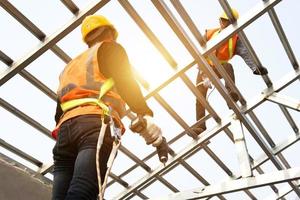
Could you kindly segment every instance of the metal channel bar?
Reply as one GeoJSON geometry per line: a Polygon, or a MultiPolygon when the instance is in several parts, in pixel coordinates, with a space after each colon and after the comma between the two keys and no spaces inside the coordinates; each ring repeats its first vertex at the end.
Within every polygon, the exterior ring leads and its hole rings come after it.
{"type": "Polygon", "coordinates": [[[239,163],[240,167],[241,175],[243,178],[253,176],[251,167],[249,154],[245,139],[245,137],[242,125],[240,121],[236,119],[233,119],[231,123],[231,125],[233,128],[234,129],[233,134],[234,138],[234,142],[236,149],[237,156],[239,163]]]}
{"type": "MultiPolygon", "coordinates": [[[[245,46],[249,52],[253,60],[254,60],[258,67],[262,66],[262,65],[257,56],[255,52],[245,34],[243,30],[242,30],[238,33],[239,37],[239,38],[245,46]]],[[[234,23],[236,21],[233,15],[232,15],[230,6],[227,1],[228,0],[218,0],[220,4],[226,13],[230,20],[230,21],[234,23]]],[[[262,77],[267,86],[270,87],[272,86],[272,83],[268,76],[269,75],[267,75],[262,76],[262,77]]],[[[271,1],[265,1],[265,4],[269,3],[271,1]]]]}
{"type": "MultiPolygon", "coordinates": [[[[204,38],[201,34],[197,27],[192,20],[182,5],[179,0],[171,0],[172,5],[174,6],[176,10],[179,14],[190,30],[196,38],[202,47],[206,46],[206,42],[204,38]]],[[[216,68],[220,73],[224,79],[229,85],[231,89],[237,93],[239,95],[241,104],[244,105],[246,104],[246,101],[236,86],[233,82],[229,77],[219,62],[215,62],[215,63],[217,67],[216,68]]],[[[213,60],[218,60],[214,54],[210,54],[209,57],[211,57],[216,58],[213,60]]]]}
{"type": "Polygon", "coordinates": [[[268,97],[267,96],[267,100],[268,100],[277,104],[282,105],[289,108],[299,112],[300,110],[300,101],[287,96],[276,93],[274,93],[268,97]]]}
{"type": "Polygon", "coordinates": [[[11,145],[4,141],[5,140],[0,139],[0,146],[1,146],[6,149],[22,158],[39,167],[40,167],[44,164],[42,162],[29,155],[15,147],[11,145]]]}
{"type": "Polygon", "coordinates": [[[19,74],[25,79],[31,83],[41,91],[49,97],[54,101],[55,101],[57,100],[57,96],[55,92],[54,92],[48,87],[44,84],[38,79],[31,74],[27,71],[24,68],[19,74]]]}
{"type": "MultiPolygon", "coordinates": [[[[183,160],[181,158],[178,162],[185,168],[200,181],[202,182],[204,180],[202,176],[200,174],[196,173],[194,169],[187,163],[183,160]]],[[[230,172],[227,172],[232,174],[230,170],[223,164],[221,160],[217,158],[217,156],[209,152],[213,152],[206,146],[203,146],[203,150],[204,148],[212,157],[218,164],[220,164],[223,169],[226,168],[224,169],[230,172]]],[[[160,104],[165,108],[166,108],[169,113],[176,114],[176,112],[172,110],[170,106],[159,96],[155,96],[160,104]]],[[[161,178],[161,176],[157,175],[156,178],[169,187],[169,188],[175,192],[178,192],[178,188],[177,190],[173,185],[173,189],[172,189],[172,185],[165,180],[166,179],[161,178]]],[[[183,123],[185,122],[182,119],[183,123]]],[[[148,171],[149,172],[152,170],[148,171]]],[[[141,160],[140,162],[142,162],[141,160]]]]}
{"type": "Polygon", "coordinates": [[[2,85],[11,78],[18,73],[32,62],[46,51],[55,45],[58,41],[64,37],[76,28],[81,22],[84,18],[84,17],[97,11],[104,6],[110,1],[108,0],[103,0],[101,1],[94,1],[94,3],[90,4],[87,9],[86,9],[81,12],[62,28],[61,30],[54,34],[44,39],[40,45],[30,53],[12,64],[12,67],[5,71],[4,73],[0,74],[0,86],[2,85]]]}
{"type": "MultiPolygon", "coordinates": [[[[186,47],[191,54],[195,59],[200,61],[200,68],[205,72],[224,98],[226,99],[229,105],[233,110],[237,116],[242,122],[262,149],[270,158],[270,159],[276,167],[276,168],[280,170],[285,168],[284,167],[277,158],[273,155],[271,151],[266,144],[249,120],[240,110],[235,104],[228,96],[224,87],[220,81],[217,78],[216,74],[211,70],[203,57],[199,53],[183,30],[179,23],[177,22],[172,14],[163,1],[157,0],[152,0],[153,3],[158,10],[179,38],[186,47]]],[[[293,183],[289,182],[289,183],[294,189],[298,196],[300,197],[300,190],[293,183]]],[[[264,5],[265,6],[269,5],[266,2],[264,5]]],[[[277,1],[268,1],[270,3],[277,1]]]]}
{"type": "MultiPolygon", "coordinates": [[[[265,101],[265,97],[269,96],[270,95],[274,92],[279,92],[298,79],[300,75],[300,71],[299,70],[295,72],[293,71],[284,76],[284,77],[274,84],[273,88],[266,88],[262,93],[262,94],[255,98],[254,97],[254,102],[251,101],[248,105],[243,112],[245,112],[249,111],[253,109],[265,101]]],[[[293,136],[291,137],[287,140],[283,142],[276,147],[272,149],[273,153],[275,155],[280,152],[292,145],[300,139],[300,135],[296,135],[298,136],[293,136]]],[[[269,157],[264,153],[255,161],[253,161],[253,169],[257,168],[269,159],[269,157]]],[[[140,180],[134,184],[133,188],[138,188],[147,183],[143,183],[144,181],[147,182],[147,180],[140,180]]],[[[230,121],[229,119],[227,123],[223,123],[223,127],[224,131],[226,131],[230,121]]],[[[191,152],[191,151],[193,147],[194,146],[188,145],[188,151],[191,152]]],[[[167,170],[162,170],[164,173],[169,171],[167,170]]],[[[119,196],[121,196],[125,195],[126,191],[124,193],[119,196]]],[[[205,132],[203,133],[206,135],[209,133],[205,132]]],[[[150,155],[144,159],[144,162],[146,158],[150,157],[150,155]]],[[[174,142],[171,139],[170,143],[174,142]]],[[[151,181],[151,178],[149,178],[148,181],[151,181]]],[[[184,132],[180,134],[181,135],[185,134],[184,133],[184,132]]],[[[186,66],[187,69],[190,66],[186,66]]],[[[175,142],[178,136],[176,136],[175,142]]],[[[130,190],[126,192],[130,193],[130,190]]],[[[152,154],[154,155],[154,151],[152,154]]],[[[122,175],[123,176],[124,172],[122,175]]]]}
{"type": "Polygon", "coordinates": [[[75,3],[71,0],[61,0],[62,3],[75,15],[77,15],[79,11],[79,9],[75,3]]]}
{"type": "Polygon", "coordinates": [[[180,1],[181,0],[170,0],[170,1],[183,20],[189,28],[194,36],[197,40],[198,42],[201,46],[205,46],[206,44],[206,39],[202,36],[197,27],[187,12],[184,8],[180,1]]]}
{"type": "MultiPolygon", "coordinates": [[[[132,153],[127,149],[123,146],[121,145],[119,149],[122,152],[131,159],[139,165],[145,170],[149,173],[152,171],[150,167],[144,162],[137,157],[137,156],[132,153]]],[[[156,176],[157,179],[171,190],[174,192],[179,190],[177,189],[173,186],[173,185],[168,182],[163,178],[159,176],[156,176]]]]}
{"type": "Polygon", "coordinates": [[[223,194],[233,192],[241,191],[241,190],[254,188],[264,186],[271,184],[281,183],[298,179],[300,179],[300,170],[299,166],[294,168],[285,170],[278,171],[271,173],[241,179],[237,180],[232,180],[226,181],[222,183],[210,186],[197,188],[189,190],[175,194],[170,194],[162,199],[169,200],[193,199],[199,199],[205,197],[209,197],[215,194],[223,194]]]}
{"type": "MultiPolygon", "coordinates": [[[[36,78],[27,71],[24,68],[19,74],[25,79],[31,83],[36,87],[47,95],[47,96],[56,101],[56,94],[49,88],[36,78]]],[[[14,61],[9,57],[1,51],[0,52],[0,60],[2,60],[9,68],[11,65],[14,61]]]]}
{"type": "MultiPolygon", "coordinates": [[[[252,120],[258,128],[267,141],[268,143],[271,147],[275,147],[276,146],[275,143],[269,135],[266,130],[263,126],[260,121],[256,116],[253,111],[251,111],[247,114],[249,114],[252,120]]],[[[291,167],[290,166],[286,159],[284,157],[281,153],[278,153],[277,155],[280,160],[287,169],[291,167]]]]}
{"type": "MultiPolygon", "coordinates": [[[[174,142],[178,140],[186,134],[186,133],[185,129],[184,131],[177,135],[175,137],[168,141],[168,144],[169,146],[174,143],[174,142]]],[[[137,167],[138,167],[138,164],[137,164],[133,165],[133,166],[129,168],[121,174],[120,173],[120,177],[126,176],[129,172],[133,170],[137,167]]],[[[145,162],[151,158],[156,155],[156,151],[154,151],[151,153],[143,159],[141,160],[144,162],[145,162]]],[[[108,186],[114,182],[112,181],[107,184],[108,186]]],[[[197,126],[198,122],[197,122],[192,126],[197,126]]]]}
{"type": "MultiPolygon", "coordinates": [[[[185,130],[190,130],[193,132],[189,132],[195,134],[193,130],[189,128],[189,127],[179,115],[173,110],[161,96],[158,95],[160,94],[156,94],[154,97],[165,109],[185,130]]],[[[230,176],[232,175],[232,173],[228,168],[206,145],[204,145],[203,148],[208,155],[230,176]]],[[[183,162],[182,160],[181,162],[183,162]]]]}
{"type": "MultiPolygon", "coordinates": [[[[126,0],[119,0],[119,2],[127,13],[128,13],[135,22],[148,38],[151,42],[159,51],[172,67],[174,69],[173,63],[175,62],[177,66],[176,61],[172,58],[170,54],[152,31],[143,20],[128,1],[126,0]]],[[[214,118],[217,122],[220,122],[220,118],[217,114],[198,90],[185,74],[181,74],[180,77],[182,80],[197,98],[206,109],[214,118]]]]}
{"type": "MultiPolygon", "coordinates": [[[[281,41],[288,56],[290,60],[292,65],[293,65],[294,69],[298,69],[300,67],[299,66],[292,50],[286,37],[282,27],[279,21],[275,11],[274,8],[270,8],[272,9],[269,9],[268,13],[277,32],[281,41]]],[[[283,106],[280,106],[281,109],[290,124],[295,132],[296,133],[298,133],[298,129],[292,118],[289,114],[287,110],[288,109],[283,108],[283,106]]],[[[275,144],[269,140],[272,138],[268,137],[269,135],[265,132],[261,131],[262,133],[266,133],[267,134],[263,134],[271,146],[275,144]]],[[[286,165],[284,166],[288,166],[288,163],[287,163],[282,155],[283,154],[279,154],[279,157],[281,161],[286,165]]],[[[232,16],[231,16],[232,18],[234,17],[232,16]]],[[[247,42],[248,41],[244,42],[247,43],[247,42]]]]}
{"type": "MultiPolygon", "coordinates": [[[[280,164],[275,157],[271,154],[270,154],[269,150],[260,138],[259,138],[257,133],[254,128],[244,116],[240,114],[242,116],[240,116],[245,122],[249,129],[253,131],[256,138],[258,142],[262,147],[265,151],[266,152],[267,152],[271,159],[278,167],[279,168],[281,167],[280,164]]],[[[153,2],[155,2],[160,5],[156,5],[158,8],[158,10],[164,10],[161,2],[155,1],[153,2]]],[[[170,23],[170,21],[173,22],[169,18],[168,16],[163,16],[166,17],[168,22],[170,23]]],[[[224,92],[224,88],[221,87],[221,91],[223,90],[224,92]]],[[[277,1],[273,1],[274,4],[277,1]]],[[[164,14],[166,13],[162,12],[160,13],[164,14]]],[[[221,84],[217,82],[218,81],[215,81],[219,84],[221,84]]],[[[185,38],[184,35],[183,38],[185,38]]],[[[191,48],[190,46],[189,50],[191,48]]],[[[240,113],[238,112],[237,112],[238,114],[240,113]]],[[[272,4],[268,5],[269,6],[272,4]]],[[[181,36],[180,33],[179,35],[181,36]]],[[[195,54],[194,52],[193,54],[195,54]]],[[[201,60],[201,57],[200,58],[201,60]]],[[[226,97],[226,94],[225,95],[226,97]]]]}
{"type": "Polygon", "coordinates": [[[277,33],[284,48],[292,65],[294,69],[298,69],[299,67],[299,65],[293,51],[285,34],[284,29],[283,29],[276,13],[274,9],[275,8],[272,8],[268,10],[269,17],[270,17],[274,27],[277,33]]]}
{"type": "Polygon", "coordinates": [[[228,122],[224,122],[220,125],[217,125],[215,128],[208,132],[208,131],[202,133],[202,137],[197,140],[193,140],[190,144],[188,144],[186,148],[179,152],[164,165],[166,166],[160,166],[152,171],[152,172],[135,183],[128,189],[117,196],[116,199],[124,199],[129,196],[132,192],[133,190],[141,188],[157,175],[161,175],[168,172],[170,169],[179,164],[178,160],[183,158],[194,152],[194,150],[201,148],[202,145],[209,141],[209,139],[210,139],[221,131],[226,127],[229,125],[229,120],[228,122]]]}
{"type": "MultiPolygon", "coordinates": [[[[229,128],[225,128],[224,131],[231,141],[234,143],[234,139],[233,134],[229,128]]],[[[254,169],[252,170],[256,170],[255,169],[259,172],[257,173],[263,174],[263,171],[259,166],[254,169]]],[[[270,186],[272,190],[276,193],[278,192],[278,189],[273,185],[270,186]]],[[[253,196],[251,192],[249,191],[245,191],[250,198],[253,199],[253,196]]],[[[249,157],[252,165],[254,159],[253,158],[249,153],[249,157]]],[[[242,176],[238,175],[234,174],[235,177],[240,177],[242,176]]]]}
{"type": "Polygon", "coordinates": [[[5,109],[13,114],[24,121],[25,122],[38,130],[48,137],[52,139],[53,139],[51,135],[51,131],[46,128],[36,121],[30,117],[28,116],[24,113],[13,106],[4,100],[5,99],[0,98],[0,105],[5,109]]]}
{"type": "Polygon", "coordinates": [[[139,26],[143,31],[147,37],[151,42],[157,49],[169,64],[175,69],[177,68],[177,63],[172,56],[168,51],[158,39],[154,34],[152,31],[138,14],[130,3],[126,0],[118,0],[118,1],[120,4],[129,15],[135,22],[135,23],[139,25],[139,26]]]}
{"type": "MultiPolygon", "coordinates": [[[[284,196],[285,196],[293,191],[289,186],[285,186],[285,187],[280,188],[277,194],[273,195],[275,194],[273,194],[264,199],[265,200],[285,200],[284,196]]],[[[298,187],[300,187],[299,180],[298,182],[298,187]]]]}
{"type": "MultiPolygon", "coordinates": [[[[41,41],[44,41],[46,37],[46,34],[44,33],[35,25],[25,16],[15,7],[8,1],[0,1],[0,5],[12,16],[28,30],[37,38],[41,41]]],[[[65,52],[56,45],[54,44],[52,48],[50,48],[53,52],[65,62],[69,62],[71,59],[65,52]]]]}
{"type": "Polygon", "coordinates": [[[13,60],[3,52],[0,50],[0,60],[4,63],[9,66],[13,63],[13,60]]]}
{"type": "Polygon", "coordinates": [[[290,125],[296,134],[299,134],[299,129],[297,125],[293,119],[291,115],[287,109],[287,108],[281,105],[279,105],[280,108],[283,113],[288,121],[290,125]]]}

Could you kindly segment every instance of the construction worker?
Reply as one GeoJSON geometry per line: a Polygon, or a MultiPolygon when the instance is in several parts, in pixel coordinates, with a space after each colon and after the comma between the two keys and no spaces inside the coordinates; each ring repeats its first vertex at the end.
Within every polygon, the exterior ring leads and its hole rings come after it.
{"type": "MultiPolygon", "coordinates": [[[[266,68],[262,66],[257,66],[253,60],[250,54],[239,38],[237,34],[234,34],[230,39],[225,42],[219,47],[215,51],[214,53],[222,65],[222,66],[229,76],[233,82],[235,82],[234,71],[232,66],[229,62],[234,55],[238,55],[242,57],[245,62],[249,67],[255,75],[265,75],[269,73],[266,68]]],[[[207,41],[208,41],[216,36],[224,29],[231,24],[229,19],[226,13],[224,11],[219,18],[219,22],[220,26],[219,28],[209,29],[205,31],[205,37],[207,41]]],[[[212,88],[210,82],[205,74],[200,71],[197,76],[197,82],[196,80],[198,90],[202,93],[202,95],[206,97],[208,88],[212,88]]],[[[201,103],[197,99],[196,104],[196,118],[198,122],[201,118],[205,116],[205,109],[201,103]]],[[[229,94],[236,103],[239,99],[239,96],[235,92],[230,90],[229,84],[225,81],[225,86],[229,94]]],[[[207,129],[205,123],[202,123],[201,125],[193,129],[198,135],[207,129]]],[[[214,65],[212,61],[207,58],[207,61],[219,78],[222,78],[214,65]]],[[[232,9],[232,13],[236,20],[239,18],[239,14],[236,9],[232,9]]]]}
{"type": "MultiPolygon", "coordinates": [[[[105,106],[109,107],[108,113],[109,118],[105,119],[111,119],[119,133],[123,134],[125,130],[120,118],[124,115],[125,102],[133,112],[140,116],[145,116],[144,119],[147,123],[146,129],[140,130],[140,134],[145,140],[147,144],[151,144],[155,147],[160,144],[163,139],[160,128],[150,121],[153,115],[152,110],[147,106],[140,89],[133,76],[127,55],[125,50],[121,45],[116,42],[118,32],[111,22],[103,16],[95,15],[87,16],[83,21],[81,29],[83,41],[88,45],[88,49],[69,62],[61,74],[59,81],[59,86],[57,94],[58,98],[58,104],[55,117],[58,126],[52,134],[57,140],[53,149],[54,167],[53,176],[54,174],[52,200],[64,200],[89,199],[96,200],[99,192],[97,176],[96,161],[96,148],[100,129],[105,125],[105,121],[103,117],[107,110],[103,110],[105,106]],[[106,91],[102,98],[98,88],[102,90],[107,81],[114,84],[113,90],[106,91]],[[101,98],[99,102],[97,97],[101,98]]],[[[107,168],[107,164],[113,143],[112,132],[110,128],[106,128],[104,137],[99,156],[99,160],[101,176],[101,183],[103,183],[107,168]]]]}

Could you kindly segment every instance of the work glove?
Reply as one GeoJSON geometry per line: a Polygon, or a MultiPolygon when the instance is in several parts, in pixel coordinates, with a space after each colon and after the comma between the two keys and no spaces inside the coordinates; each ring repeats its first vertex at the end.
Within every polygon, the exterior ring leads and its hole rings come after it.
{"type": "Polygon", "coordinates": [[[144,119],[146,120],[147,126],[144,130],[139,133],[145,140],[148,145],[151,144],[155,147],[159,146],[163,140],[162,136],[162,132],[160,128],[155,124],[152,121],[152,117],[148,116],[145,116],[144,119]]]}
{"type": "Polygon", "coordinates": [[[258,75],[267,75],[268,73],[268,72],[267,68],[266,68],[262,66],[258,67],[253,71],[253,74],[258,75]]]}
{"type": "Polygon", "coordinates": [[[212,86],[211,81],[206,77],[202,79],[204,80],[201,82],[203,82],[203,86],[207,88],[210,88],[211,90],[212,86]]]}
{"type": "Polygon", "coordinates": [[[201,73],[201,80],[202,80],[200,84],[204,87],[206,88],[210,88],[211,90],[212,86],[211,81],[209,79],[206,75],[207,74],[201,73]]]}
{"type": "Polygon", "coordinates": [[[161,144],[163,140],[162,133],[161,129],[155,124],[152,121],[152,117],[148,116],[145,116],[141,119],[137,119],[143,121],[138,123],[143,123],[137,126],[140,126],[138,127],[135,125],[133,125],[134,121],[132,123],[130,127],[130,129],[134,132],[136,132],[144,138],[147,144],[147,145],[152,144],[153,147],[157,147],[161,144]],[[143,127],[142,129],[139,127],[143,127]]]}

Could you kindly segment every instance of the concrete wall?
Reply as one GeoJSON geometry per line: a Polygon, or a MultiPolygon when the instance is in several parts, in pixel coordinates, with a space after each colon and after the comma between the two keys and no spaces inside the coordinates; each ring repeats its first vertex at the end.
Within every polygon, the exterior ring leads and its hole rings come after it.
{"type": "Polygon", "coordinates": [[[1,155],[0,158],[0,200],[51,200],[51,182],[43,176],[36,174],[33,170],[28,169],[24,166],[11,161],[6,157],[6,158],[1,155]]]}

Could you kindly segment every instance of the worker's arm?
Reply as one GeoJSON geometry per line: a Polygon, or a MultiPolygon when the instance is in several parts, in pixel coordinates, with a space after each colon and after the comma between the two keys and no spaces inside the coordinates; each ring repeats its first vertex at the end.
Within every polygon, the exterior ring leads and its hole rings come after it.
{"type": "Polygon", "coordinates": [[[134,78],[128,58],[127,54],[124,48],[119,44],[115,42],[106,42],[101,45],[98,51],[98,57],[99,67],[104,76],[108,78],[113,78],[118,93],[127,104],[133,112],[143,115],[148,115],[153,116],[153,112],[147,105],[144,99],[138,84],[137,83],[134,78]]]}

